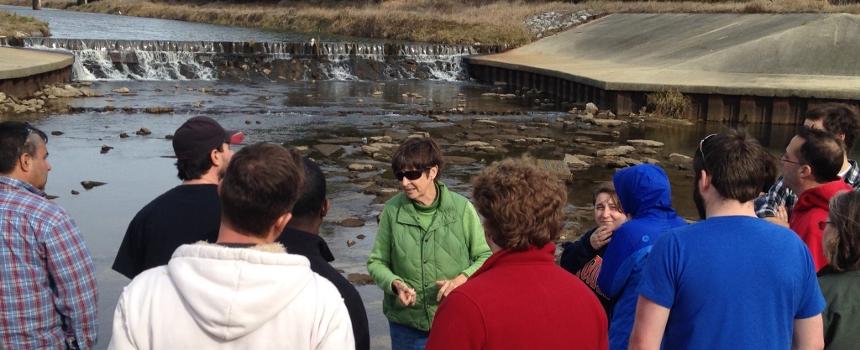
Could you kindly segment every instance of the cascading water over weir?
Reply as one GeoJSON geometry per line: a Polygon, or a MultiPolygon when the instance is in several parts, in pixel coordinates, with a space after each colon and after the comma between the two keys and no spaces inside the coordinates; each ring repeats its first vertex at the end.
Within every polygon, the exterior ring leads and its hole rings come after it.
{"type": "Polygon", "coordinates": [[[0,45],[13,45],[32,48],[71,51],[76,58],[73,70],[73,80],[204,80],[227,79],[313,80],[388,80],[401,79],[460,80],[468,78],[461,60],[462,56],[500,51],[498,47],[486,47],[459,45],[356,43],[342,42],[244,42],[109,40],[29,38],[10,43],[0,38],[0,45]]]}

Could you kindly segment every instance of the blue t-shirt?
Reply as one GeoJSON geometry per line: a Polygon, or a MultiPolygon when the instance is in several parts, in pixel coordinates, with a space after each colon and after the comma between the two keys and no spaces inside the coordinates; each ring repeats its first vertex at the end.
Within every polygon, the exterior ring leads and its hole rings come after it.
{"type": "Polygon", "coordinates": [[[663,347],[669,349],[791,349],[794,320],[807,318],[820,314],[825,306],[809,251],[797,235],[788,229],[754,217],[738,216],[712,218],[692,225],[669,231],[655,244],[645,267],[639,291],[642,296],[671,310],[663,340],[663,347]]]}

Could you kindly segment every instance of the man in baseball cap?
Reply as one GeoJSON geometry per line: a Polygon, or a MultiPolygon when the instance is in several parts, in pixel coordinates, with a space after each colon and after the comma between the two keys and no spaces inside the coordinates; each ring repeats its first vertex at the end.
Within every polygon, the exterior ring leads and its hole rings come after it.
{"type": "Polygon", "coordinates": [[[155,199],[138,212],[129,225],[112,267],[116,271],[130,278],[150,268],[166,264],[178,246],[203,240],[214,242],[217,237],[221,211],[217,187],[226,170],[233,153],[229,146],[241,143],[245,137],[241,131],[226,130],[217,122],[211,118],[203,116],[196,116],[186,121],[175,131],[172,143],[176,159],[176,165],[182,184],[173,188],[155,199]]]}

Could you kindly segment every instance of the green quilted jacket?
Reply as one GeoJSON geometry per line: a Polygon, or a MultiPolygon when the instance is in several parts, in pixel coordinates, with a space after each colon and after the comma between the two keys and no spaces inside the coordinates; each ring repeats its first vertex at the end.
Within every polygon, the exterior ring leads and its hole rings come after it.
{"type": "Polygon", "coordinates": [[[411,200],[402,192],[386,202],[380,220],[376,239],[368,260],[368,271],[375,281],[384,292],[383,309],[385,315],[392,322],[428,331],[438,306],[436,299],[438,288],[434,281],[453,278],[462,273],[468,277],[478,269],[491,254],[485,239],[480,220],[472,204],[464,197],[447,189],[441,182],[437,182],[440,200],[436,215],[429,229],[425,231],[419,225],[416,210],[411,200]],[[402,307],[390,285],[396,278],[402,280],[417,291],[417,302],[412,307],[402,307]]]}

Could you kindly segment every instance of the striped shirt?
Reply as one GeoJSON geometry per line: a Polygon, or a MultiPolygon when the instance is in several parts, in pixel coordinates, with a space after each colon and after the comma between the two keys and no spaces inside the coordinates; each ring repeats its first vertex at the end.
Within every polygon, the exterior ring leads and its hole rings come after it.
{"type": "MultiPolygon", "coordinates": [[[[777,207],[784,205],[789,216],[796,202],[798,197],[784,182],[781,175],[763,198],[756,203],[756,213],[758,217],[763,218],[776,216],[777,207]]],[[[844,181],[856,190],[860,189],[860,166],[855,160],[849,160],[850,167],[843,177],[844,181]]]]}
{"type": "Polygon", "coordinates": [[[75,341],[81,349],[91,349],[96,341],[97,289],[92,259],[77,226],[70,217],[61,207],[45,198],[45,193],[27,183],[5,176],[0,176],[0,342],[5,350],[30,349],[65,349],[67,342],[75,341]]]}

